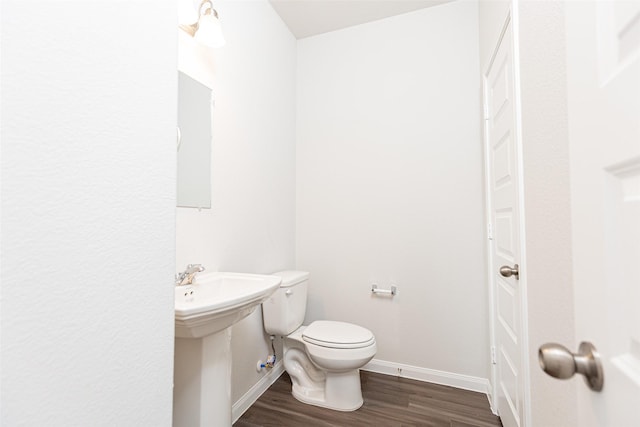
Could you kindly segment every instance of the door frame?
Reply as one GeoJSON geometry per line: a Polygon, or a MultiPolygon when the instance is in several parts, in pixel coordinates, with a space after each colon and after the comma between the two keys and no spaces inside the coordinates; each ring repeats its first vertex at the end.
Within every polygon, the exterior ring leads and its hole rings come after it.
{"type": "Polygon", "coordinates": [[[487,123],[488,118],[487,77],[495,59],[499,47],[507,31],[510,31],[512,39],[512,61],[514,93],[515,139],[518,198],[517,202],[519,210],[519,235],[520,265],[519,278],[521,313],[520,323],[521,327],[520,366],[523,382],[521,391],[523,402],[522,427],[531,427],[530,369],[528,329],[528,314],[526,254],[525,214],[523,167],[523,153],[519,55],[519,38],[518,5],[517,0],[512,0],[509,7],[486,69],[482,69],[483,115],[483,138],[485,191],[485,233],[487,254],[486,258],[489,307],[490,359],[491,366],[489,395],[489,399],[492,411],[497,415],[497,404],[496,395],[497,391],[496,344],[496,283],[492,274],[493,264],[491,220],[491,202],[489,168],[489,143],[487,123]]]}

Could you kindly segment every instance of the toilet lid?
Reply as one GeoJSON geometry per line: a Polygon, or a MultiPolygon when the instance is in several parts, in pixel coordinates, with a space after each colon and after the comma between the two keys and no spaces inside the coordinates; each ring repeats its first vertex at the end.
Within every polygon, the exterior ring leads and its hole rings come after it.
{"type": "Polygon", "coordinates": [[[366,347],[374,343],[375,339],[371,331],[365,328],[350,323],[335,321],[315,321],[305,328],[301,336],[305,342],[325,347],[334,348],[359,348],[366,347]]]}

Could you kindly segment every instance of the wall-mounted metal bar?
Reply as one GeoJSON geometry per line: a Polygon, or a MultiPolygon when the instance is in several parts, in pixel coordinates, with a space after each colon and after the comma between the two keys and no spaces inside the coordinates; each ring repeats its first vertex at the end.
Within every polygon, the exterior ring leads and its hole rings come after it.
{"type": "Polygon", "coordinates": [[[395,296],[397,292],[397,289],[395,285],[391,285],[391,288],[387,290],[388,289],[379,289],[377,284],[372,284],[371,291],[374,294],[378,294],[395,296]]]}

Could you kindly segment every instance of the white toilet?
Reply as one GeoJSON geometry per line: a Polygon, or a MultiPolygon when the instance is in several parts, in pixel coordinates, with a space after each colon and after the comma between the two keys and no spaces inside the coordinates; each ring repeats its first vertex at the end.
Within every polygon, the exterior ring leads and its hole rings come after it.
{"type": "Polygon", "coordinates": [[[333,321],[316,321],[307,326],[301,326],[305,316],[309,273],[298,271],[283,271],[273,274],[282,277],[280,288],[266,301],[262,304],[265,329],[270,335],[284,336],[284,367],[293,382],[292,393],[295,398],[305,403],[341,411],[353,411],[363,405],[359,369],[372,359],[377,349],[374,335],[368,329],[348,323],[333,321]]]}

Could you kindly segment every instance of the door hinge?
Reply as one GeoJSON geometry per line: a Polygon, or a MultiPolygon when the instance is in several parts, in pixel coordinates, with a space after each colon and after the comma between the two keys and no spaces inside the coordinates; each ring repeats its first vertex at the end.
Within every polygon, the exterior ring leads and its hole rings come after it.
{"type": "Polygon", "coordinates": [[[487,236],[489,240],[493,240],[493,230],[492,223],[488,223],[487,226],[487,236]]]}
{"type": "Polygon", "coordinates": [[[495,365],[496,363],[497,365],[496,356],[496,350],[495,346],[492,346],[491,349],[491,363],[495,365]]]}

